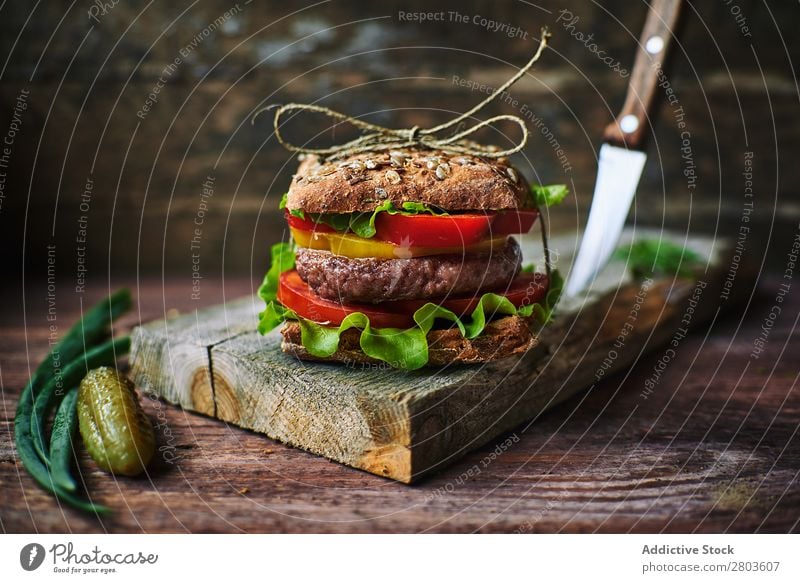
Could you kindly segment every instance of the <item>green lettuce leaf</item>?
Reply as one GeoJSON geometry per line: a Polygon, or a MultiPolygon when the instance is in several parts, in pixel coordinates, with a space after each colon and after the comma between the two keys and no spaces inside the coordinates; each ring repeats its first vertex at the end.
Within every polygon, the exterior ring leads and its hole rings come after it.
{"type": "Polygon", "coordinates": [[[344,232],[350,229],[350,224],[353,218],[351,213],[347,213],[345,214],[313,214],[308,218],[317,224],[325,224],[340,232],[344,232]]]}
{"type": "Polygon", "coordinates": [[[532,185],[531,190],[537,207],[544,208],[554,206],[561,203],[567,195],[569,191],[566,185],[562,184],[556,185],[532,185]]]}
{"type": "Polygon", "coordinates": [[[514,315],[518,313],[517,308],[506,297],[491,293],[485,293],[481,297],[477,306],[470,316],[470,322],[464,326],[466,333],[464,334],[467,339],[473,339],[480,335],[485,328],[487,321],[491,316],[498,315],[514,315]]]}
{"type": "Polygon", "coordinates": [[[642,279],[655,275],[692,277],[696,268],[702,264],[702,258],[695,252],[685,247],[666,240],[652,239],[643,239],[632,244],[618,248],[612,256],[613,259],[626,262],[628,268],[635,279],[642,279]]]}
{"type": "Polygon", "coordinates": [[[354,213],[354,217],[350,222],[349,227],[357,236],[364,238],[372,238],[376,235],[375,220],[380,212],[391,212],[393,208],[391,201],[386,201],[380,205],[371,213],[354,213]]]}
{"type": "Polygon", "coordinates": [[[318,223],[323,223],[340,232],[350,231],[363,238],[373,238],[376,233],[375,222],[378,215],[383,212],[391,214],[415,215],[425,213],[436,215],[444,215],[448,213],[432,208],[425,204],[417,202],[404,202],[399,209],[394,206],[392,202],[387,200],[375,208],[372,212],[327,214],[316,214],[310,215],[310,219],[318,223]]]}
{"type": "Polygon", "coordinates": [[[431,207],[426,204],[418,202],[407,201],[407,202],[402,203],[400,213],[406,215],[415,215],[424,213],[439,216],[448,215],[449,213],[443,210],[431,207]]]}
{"type": "Polygon", "coordinates": [[[564,280],[558,269],[554,269],[550,275],[550,285],[543,302],[524,305],[518,308],[518,314],[524,317],[534,316],[535,320],[542,326],[547,325],[552,319],[554,312],[563,290],[564,284],[564,280]]]}
{"type": "Polygon", "coordinates": [[[351,328],[356,328],[362,330],[359,340],[360,347],[365,354],[388,364],[393,367],[408,370],[415,370],[426,365],[429,357],[427,335],[437,318],[453,321],[464,334],[464,326],[453,312],[429,302],[416,311],[413,316],[416,326],[408,329],[388,328],[373,328],[367,316],[360,312],[349,314],[338,327],[329,327],[298,317],[301,333],[301,343],[313,355],[326,358],[336,352],[342,333],[351,328]]]}
{"type": "MultiPolygon", "coordinates": [[[[303,219],[305,218],[305,214],[303,210],[299,209],[292,209],[288,212],[293,216],[303,219]]],[[[279,209],[285,209],[288,201],[288,193],[284,193],[279,204],[279,209]]]]}
{"type": "Polygon", "coordinates": [[[271,248],[271,262],[270,267],[266,274],[258,291],[258,295],[266,302],[276,299],[279,278],[281,273],[291,270],[295,267],[295,252],[292,244],[288,242],[281,242],[274,244],[271,248]]]}
{"type": "Polygon", "coordinates": [[[418,327],[405,330],[390,328],[375,329],[371,327],[368,317],[359,311],[347,316],[338,327],[327,327],[303,318],[298,318],[301,331],[301,343],[313,355],[326,358],[336,352],[342,333],[351,328],[357,328],[362,330],[359,341],[361,349],[369,356],[384,361],[396,368],[415,370],[425,365],[428,360],[427,332],[418,327]]]}
{"type": "Polygon", "coordinates": [[[293,312],[285,307],[276,300],[272,300],[267,302],[265,310],[259,313],[259,322],[257,328],[260,334],[264,335],[288,319],[296,318],[293,312]]]}
{"type": "Polygon", "coordinates": [[[279,278],[281,273],[293,269],[295,265],[295,253],[292,244],[287,242],[281,242],[271,246],[271,264],[258,290],[258,295],[266,304],[266,309],[259,314],[259,322],[258,329],[260,333],[264,334],[282,322],[285,317],[285,308],[276,301],[279,278]]]}

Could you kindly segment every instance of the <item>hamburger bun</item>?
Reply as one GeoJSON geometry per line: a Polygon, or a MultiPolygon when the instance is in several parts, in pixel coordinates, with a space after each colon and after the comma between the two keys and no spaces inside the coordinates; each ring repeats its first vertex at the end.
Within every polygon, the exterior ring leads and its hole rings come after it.
{"type": "Polygon", "coordinates": [[[511,166],[506,159],[490,159],[467,155],[453,155],[436,150],[403,149],[389,152],[362,153],[334,161],[324,161],[314,155],[307,155],[302,161],[288,191],[286,208],[311,213],[343,213],[371,211],[389,199],[397,208],[404,202],[420,202],[450,211],[485,210],[499,210],[531,207],[531,203],[528,185],[521,173],[511,166]]]}

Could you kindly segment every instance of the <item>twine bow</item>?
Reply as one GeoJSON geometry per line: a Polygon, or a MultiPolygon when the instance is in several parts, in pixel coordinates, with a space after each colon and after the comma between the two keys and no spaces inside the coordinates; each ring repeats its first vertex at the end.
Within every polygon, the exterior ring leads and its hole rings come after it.
{"type": "Polygon", "coordinates": [[[410,147],[441,150],[451,154],[465,154],[491,158],[501,158],[522,150],[527,143],[529,132],[523,119],[514,115],[498,115],[482,121],[466,129],[445,137],[439,136],[443,131],[464,122],[493,101],[521,78],[538,61],[546,46],[550,34],[546,27],[541,30],[541,41],[535,54],[519,71],[482,101],[468,111],[444,123],[431,128],[414,127],[405,129],[394,129],[376,125],[319,105],[292,103],[281,105],[271,105],[258,110],[253,116],[252,121],[262,112],[276,109],[273,124],[275,134],[279,143],[289,151],[335,158],[345,157],[369,151],[380,151],[410,147]],[[353,140],[326,148],[309,148],[295,145],[285,139],[281,132],[281,116],[291,111],[321,113],[341,122],[349,123],[367,133],[353,140]],[[519,141],[514,147],[503,150],[466,140],[466,138],[481,129],[501,121],[508,121],[518,125],[522,133],[519,141]]]}

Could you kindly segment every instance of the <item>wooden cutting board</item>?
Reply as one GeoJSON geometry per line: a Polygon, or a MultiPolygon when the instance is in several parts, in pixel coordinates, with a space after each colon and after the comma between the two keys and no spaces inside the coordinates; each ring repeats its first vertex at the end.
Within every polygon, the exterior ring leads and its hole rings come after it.
{"type": "MultiPolygon", "coordinates": [[[[257,314],[264,306],[257,297],[248,297],[171,319],[151,323],[134,329],[131,356],[132,375],[139,387],[185,409],[207,415],[377,475],[409,483],[456,461],[460,456],[632,364],[644,354],[680,339],[687,329],[709,320],[724,305],[731,305],[734,298],[712,302],[708,298],[719,297],[729,263],[730,246],[717,240],[672,238],[708,259],[708,269],[697,282],[681,279],[657,279],[650,282],[633,282],[620,264],[610,263],[588,297],[562,302],[557,320],[542,333],[540,345],[525,355],[482,366],[453,366],[404,373],[390,368],[302,362],[281,352],[279,331],[261,337],[256,331],[257,314]]],[[[551,244],[558,265],[567,268],[572,260],[576,237],[555,239],[551,244]]],[[[637,237],[660,236],[637,229],[637,237]]],[[[623,241],[630,241],[633,233],[625,232],[623,241]]],[[[737,277],[745,276],[740,265],[737,277]]]]}

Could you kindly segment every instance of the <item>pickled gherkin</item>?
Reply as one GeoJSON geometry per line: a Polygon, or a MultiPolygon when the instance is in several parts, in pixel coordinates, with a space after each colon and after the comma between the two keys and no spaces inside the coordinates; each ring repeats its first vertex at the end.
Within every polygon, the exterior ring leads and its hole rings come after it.
{"type": "Polygon", "coordinates": [[[142,409],[131,381],[112,367],[101,367],[90,371],[80,383],[77,408],[80,432],[89,454],[101,468],[114,474],[133,476],[141,473],[153,456],[155,448],[155,437],[152,425],[142,409]]]}

